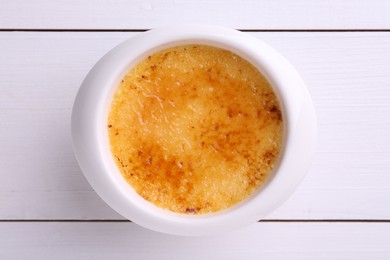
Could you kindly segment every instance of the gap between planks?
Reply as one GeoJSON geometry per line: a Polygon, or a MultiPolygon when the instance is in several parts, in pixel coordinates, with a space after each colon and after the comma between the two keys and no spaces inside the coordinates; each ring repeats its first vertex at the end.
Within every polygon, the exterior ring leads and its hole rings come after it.
{"type": "MultiPolygon", "coordinates": [[[[1,28],[0,32],[145,32],[151,29],[30,29],[8,28],[1,28]]],[[[390,29],[236,29],[243,32],[390,32],[390,29]]]]}
{"type": "MultiPolygon", "coordinates": [[[[390,223],[390,219],[375,219],[377,220],[371,219],[316,219],[312,220],[308,219],[309,220],[303,219],[283,219],[279,220],[275,219],[270,219],[268,220],[260,220],[257,222],[269,222],[280,223],[284,222],[291,223],[300,223],[305,222],[314,223],[318,222],[331,223],[390,223]]],[[[109,223],[122,222],[133,222],[125,219],[119,220],[108,220],[100,219],[102,220],[96,219],[1,219],[0,222],[57,222],[105,222],[109,223]]]]}

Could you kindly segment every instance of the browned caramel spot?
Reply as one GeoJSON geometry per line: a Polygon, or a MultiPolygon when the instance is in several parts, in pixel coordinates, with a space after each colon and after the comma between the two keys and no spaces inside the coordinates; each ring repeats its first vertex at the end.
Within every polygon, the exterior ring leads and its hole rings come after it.
{"type": "Polygon", "coordinates": [[[142,197],[158,206],[176,212],[191,214],[198,214],[214,212],[227,208],[243,200],[260,187],[272,169],[279,154],[282,140],[282,115],[279,103],[270,85],[258,70],[247,61],[228,51],[204,45],[191,45],[166,49],[150,56],[141,62],[125,76],[115,93],[108,119],[108,127],[111,150],[122,174],[129,183],[142,197]]]}

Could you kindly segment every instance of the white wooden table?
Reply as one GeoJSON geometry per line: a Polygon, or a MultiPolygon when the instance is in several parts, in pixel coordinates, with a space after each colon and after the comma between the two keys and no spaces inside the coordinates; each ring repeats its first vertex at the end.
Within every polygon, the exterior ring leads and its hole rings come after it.
{"type": "Polygon", "coordinates": [[[294,1],[218,0],[181,1],[77,0],[0,0],[0,259],[261,259],[390,259],[390,1],[340,0],[319,1],[301,0],[294,1]],[[317,110],[319,130],[318,149],[310,172],[300,187],[286,203],[264,220],[249,227],[216,237],[196,238],[182,238],[152,232],[126,221],[112,210],[96,195],[83,176],[72,153],[70,138],[70,111],[77,89],[89,69],[110,48],[145,29],[179,23],[200,23],[217,24],[244,30],[268,43],[288,58],[301,74],[307,83],[317,110]]]}

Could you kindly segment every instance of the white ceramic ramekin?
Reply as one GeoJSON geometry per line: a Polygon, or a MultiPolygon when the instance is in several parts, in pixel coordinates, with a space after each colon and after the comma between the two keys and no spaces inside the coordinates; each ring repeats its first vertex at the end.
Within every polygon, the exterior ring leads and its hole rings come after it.
{"type": "Polygon", "coordinates": [[[82,170],[91,185],[104,201],[120,214],[138,224],[153,230],[171,234],[192,236],[213,234],[237,228],[258,221],[284,202],[297,187],[307,171],[313,154],[316,135],[316,120],[312,102],[304,83],[294,68],[279,54],[273,49],[259,40],[239,31],[220,27],[199,25],[186,25],[155,29],[142,33],[120,44],[105,55],[91,70],[82,84],[75,100],[72,115],[72,133],[74,152],[82,170]],[[124,75],[134,66],[149,55],[166,48],[185,44],[205,44],[229,50],[249,61],[260,70],[271,83],[281,102],[285,134],[279,163],[262,187],[254,194],[234,207],[216,213],[203,215],[187,215],[175,213],[157,207],[139,196],[125,180],[116,165],[109,147],[107,124],[108,113],[113,94],[124,75]]]}

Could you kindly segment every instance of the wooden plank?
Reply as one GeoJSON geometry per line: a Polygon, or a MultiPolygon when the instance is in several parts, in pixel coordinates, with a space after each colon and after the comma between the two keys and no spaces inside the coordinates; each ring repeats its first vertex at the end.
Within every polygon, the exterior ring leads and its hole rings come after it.
{"type": "MultiPolygon", "coordinates": [[[[272,45],[293,63],[307,82],[317,110],[319,128],[318,151],[309,174],[297,192],[279,209],[270,215],[267,219],[390,219],[390,189],[388,185],[390,181],[390,89],[390,33],[252,33],[272,45]]],[[[117,219],[121,218],[100,200],[85,180],[77,165],[71,150],[69,125],[71,106],[78,87],[89,69],[107,50],[136,33],[89,33],[79,32],[57,33],[1,32],[0,37],[0,151],[0,219],[117,219]]]]}
{"type": "Polygon", "coordinates": [[[0,258],[5,259],[26,259],[32,256],[36,259],[162,259],[290,259],[390,259],[390,225],[386,223],[257,223],[248,227],[226,234],[210,237],[191,238],[166,235],[144,229],[132,223],[58,223],[54,222],[36,223],[0,223],[0,258]]]}
{"type": "Polygon", "coordinates": [[[390,29],[390,1],[378,0],[367,1],[363,0],[346,0],[342,1],[334,0],[320,1],[300,0],[294,1],[284,0],[280,1],[230,0],[202,0],[192,1],[150,0],[146,1],[126,0],[116,0],[115,2],[104,0],[80,1],[76,0],[62,1],[58,0],[54,1],[40,0],[33,1],[25,0],[3,0],[0,5],[0,28],[23,29],[147,29],[159,26],[176,24],[179,20],[180,24],[189,23],[216,24],[239,29],[390,29]]]}

